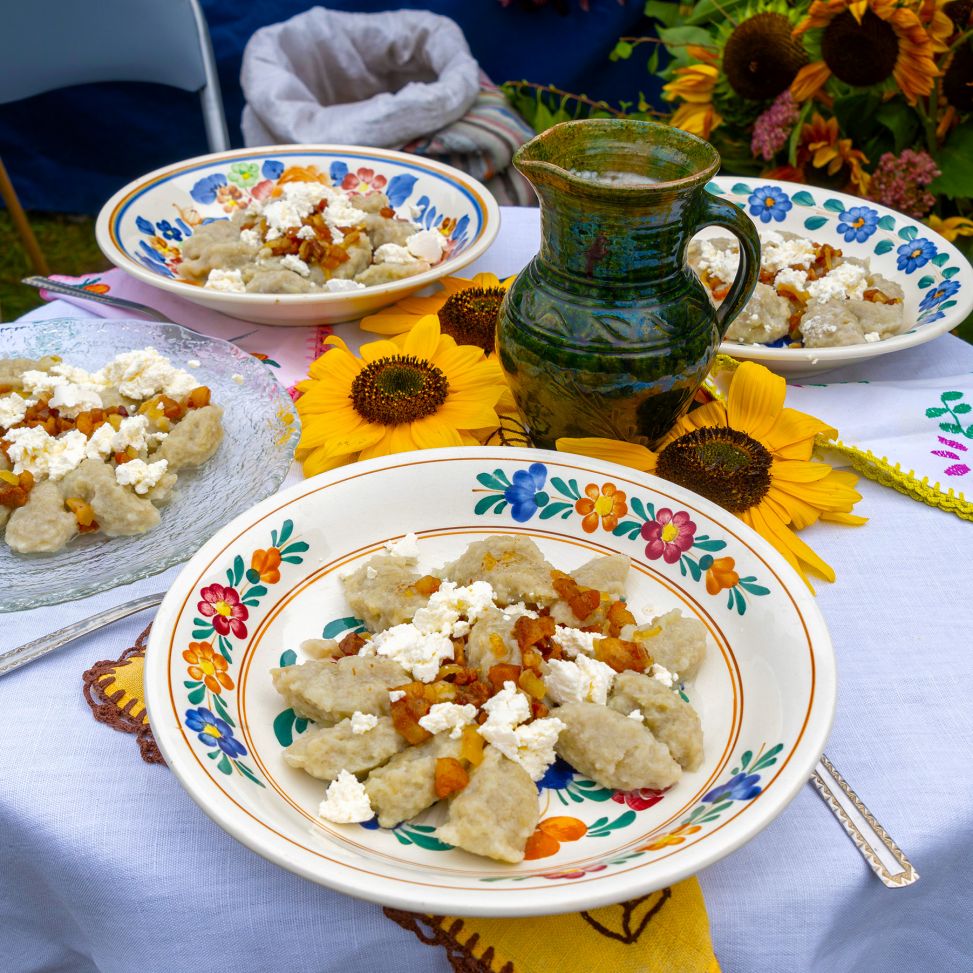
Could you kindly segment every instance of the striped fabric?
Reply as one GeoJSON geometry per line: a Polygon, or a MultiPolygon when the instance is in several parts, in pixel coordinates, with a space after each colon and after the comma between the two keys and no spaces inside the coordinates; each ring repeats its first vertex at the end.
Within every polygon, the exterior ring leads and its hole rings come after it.
{"type": "Polygon", "coordinates": [[[480,76],[480,93],[469,111],[459,120],[428,136],[416,139],[402,147],[404,151],[433,158],[458,168],[485,183],[500,204],[530,206],[537,205],[536,197],[528,183],[511,165],[513,154],[519,146],[534,136],[534,131],[510,105],[501,90],[481,71],[480,76]]]}

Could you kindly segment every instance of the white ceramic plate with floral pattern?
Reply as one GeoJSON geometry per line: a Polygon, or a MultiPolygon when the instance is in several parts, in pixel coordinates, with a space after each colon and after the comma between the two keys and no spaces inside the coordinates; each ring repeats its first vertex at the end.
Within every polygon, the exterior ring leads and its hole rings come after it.
{"type": "Polygon", "coordinates": [[[489,248],[499,229],[499,207],[483,184],[453,167],[406,153],[369,147],[324,145],[291,145],[238,150],[197,157],[153,171],[122,188],[102,208],[96,223],[96,237],[104,255],[117,266],[144,282],[231,317],[274,325],[319,324],[354,320],[402,298],[469,264],[489,248]],[[327,173],[332,183],[350,193],[384,192],[399,215],[413,216],[423,228],[440,232],[446,241],[445,258],[428,271],[408,278],[351,292],[290,294],[228,293],[202,287],[180,277],[181,248],[200,223],[227,218],[237,209],[268,198],[287,169],[312,166],[327,173]]]}
{"type": "Polygon", "coordinates": [[[236,839],[289,870],[345,893],[413,911],[441,914],[518,916],[564,912],[624,901],[691,875],[747,842],[780,813],[808,779],[826,743],[835,704],[835,666],[827,629],[808,589],[770,546],[728,512],[678,486],[622,467],[564,453],[487,447],[447,449],[394,455],[339,468],[281,492],[230,523],[204,546],[173,583],[153,625],[147,657],[146,690],[153,731],[168,764],[200,807],[236,839]],[[640,620],[674,607],[698,617],[709,631],[709,655],[687,692],[701,716],[705,737],[705,763],[665,793],[607,791],[559,761],[537,785],[542,829],[556,839],[545,857],[508,866],[443,846],[432,834],[443,813],[438,807],[392,830],[366,825],[330,825],[315,818],[326,785],[286,766],[281,752],[307,725],[286,708],[271,684],[270,668],[299,662],[302,639],[339,635],[357,625],[341,593],[340,575],[411,530],[418,535],[422,565],[439,566],[479,537],[516,532],[533,538],[555,566],[570,570],[597,554],[621,552],[633,561],[628,602],[640,620]],[[600,516],[584,521],[593,503],[600,516]]]}
{"type": "Polygon", "coordinates": [[[973,310],[973,268],[958,249],[924,224],[869,200],[813,186],[755,178],[718,177],[706,186],[710,192],[743,208],[761,231],[772,230],[788,232],[839,248],[845,255],[869,261],[872,269],[899,284],[904,289],[905,332],[882,341],[830,348],[792,348],[779,345],[761,345],[724,341],[720,350],[738,359],[756,361],[785,376],[808,375],[917,346],[959,326],[973,310]]]}

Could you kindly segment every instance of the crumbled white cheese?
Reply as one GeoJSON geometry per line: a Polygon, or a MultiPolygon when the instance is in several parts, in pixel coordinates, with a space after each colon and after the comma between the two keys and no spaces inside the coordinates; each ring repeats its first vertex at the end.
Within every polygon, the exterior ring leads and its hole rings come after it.
{"type": "Polygon", "coordinates": [[[150,346],[143,349],[122,353],[93,376],[98,384],[117,386],[121,394],[133,399],[144,400],[161,393],[179,400],[198,386],[197,380],[186,371],[174,367],[169,359],[162,355],[154,348],[150,346]]]}
{"type": "MultiPolygon", "coordinates": [[[[131,447],[138,452],[147,448],[147,434],[149,426],[148,419],[144,414],[122,418],[118,430],[114,434],[112,440],[113,451],[119,452],[131,447]]],[[[109,424],[108,428],[112,428],[109,424]]]]}
{"type": "Polygon", "coordinates": [[[672,688],[678,685],[678,676],[677,674],[658,664],[653,664],[648,673],[650,677],[655,679],[667,688],[672,688]]]}
{"type": "Polygon", "coordinates": [[[303,240],[315,239],[317,235],[315,232],[314,228],[308,225],[303,225],[298,231],[296,235],[297,238],[303,240]]]}
{"type": "Polygon", "coordinates": [[[864,338],[866,342],[873,343],[881,340],[881,335],[877,332],[868,332],[864,334],[864,338]]]}
{"type": "Polygon", "coordinates": [[[761,240],[762,245],[761,262],[762,269],[774,273],[786,267],[796,267],[809,268],[816,258],[816,249],[813,242],[801,237],[790,239],[779,237],[775,240],[767,235],[762,235],[761,240]]]}
{"type": "Polygon", "coordinates": [[[57,437],[51,436],[40,426],[29,428],[25,427],[9,430],[3,437],[9,444],[7,452],[16,475],[28,470],[37,480],[47,478],[56,481],[61,479],[78,466],[85,458],[87,439],[80,431],[72,430],[57,437]]]}
{"type": "Polygon", "coordinates": [[[638,709],[634,709],[628,715],[627,713],[627,718],[631,719],[640,723],[644,721],[644,717],[642,711],[638,709]]]}
{"type": "Polygon", "coordinates": [[[71,383],[65,383],[56,385],[48,404],[66,418],[76,418],[80,413],[94,409],[100,409],[104,406],[101,397],[93,387],[85,385],[78,385],[71,383]]]}
{"type": "Polygon", "coordinates": [[[325,282],[324,287],[327,292],[337,293],[355,291],[365,289],[365,285],[355,281],[341,278],[331,278],[325,282]]]}
{"type": "Polygon", "coordinates": [[[539,617],[537,612],[527,608],[522,601],[516,604],[508,605],[502,609],[504,618],[504,622],[511,622],[516,621],[519,617],[535,618],[539,617]]]}
{"type": "Polygon", "coordinates": [[[346,770],[341,770],[339,774],[328,787],[325,798],[319,807],[318,814],[321,818],[334,823],[359,823],[369,820],[374,814],[368,796],[362,783],[353,775],[346,770]]]}
{"type": "Polygon", "coordinates": [[[301,226],[304,218],[313,212],[318,203],[325,199],[331,200],[335,195],[334,190],[320,183],[295,181],[284,184],[281,188],[283,194],[263,204],[262,214],[268,227],[265,239],[269,242],[281,236],[289,229],[301,226]]]}
{"type": "Polygon", "coordinates": [[[116,481],[122,486],[132,486],[136,494],[143,495],[149,492],[159,481],[167,470],[168,462],[164,459],[149,463],[139,459],[135,459],[117,466],[115,470],[116,481]]]}
{"type": "Polygon", "coordinates": [[[408,238],[406,242],[406,247],[410,254],[416,258],[434,264],[440,260],[445,249],[445,237],[436,230],[421,230],[408,238]]]}
{"type": "Polygon", "coordinates": [[[199,368],[201,366],[201,362],[196,359],[191,359],[187,361],[187,367],[195,369],[199,368]]]}
{"type": "Polygon", "coordinates": [[[36,400],[22,397],[14,392],[10,394],[0,397],[0,428],[8,428],[22,421],[30,407],[36,404],[36,400]]]}
{"type": "Polygon", "coordinates": [[[237,373],[231,374],[231,380],[236,384],[240,385],[244,384],[245,380],[244,375],[237,373]]]}
{"type": "Polygon", "coordinates": [[[448,730],[451,739],[458,739],[461,735],[464,727],[473,723],[476,717],[477,709],[473,704],[465,704],[461,705],[447,702],[433,704],[428,713],[418,720],[419,725],[434,735],[448,730]]]}
{"type": "Polygon", "coordinates": [[[417,560],[419,556],[418,540],[416,533],[410,532],[400,539],[396,541],[392,541],[385,544],[385,551],[391,554],[410,560],[417,560]]]}
{"type": "Polygon", "coordinates": [[[365,574],[368,580],[374,580],[378,576],[378,572],[375,568],[371,566],[367,566],[365,574]]]}
{"type": "Polygon", "coordinates": [[[832,269],[827,275],[814,281],[809,282],[806,289],[812,300],[825,301],[837,299],[861,300],[867,285],[867,272],[865,268],[857,264],[845,262],[832,269]]]}
{"type": "Polygon", "coordinates": [[[698,262],[699,269],[707,271],[709,275],[716,278],[725,283],[731,283],[735,278],[739,262],[738,248],[734,247],[725,248],[715,245],[715,241],[703,240],[700,244],[700,252],[698,262]]]}
{"type": "Polygon", "coordinates": [[[240,230],[240,240],[244,245],[257,247],[262,245],[262,241],[259,232],[253,228],[245,228],[240,230]]]}
{"type": "Polygon", "coordinates": [[[378,717],[374,715],[364,713],[360,711],[355,711],[350,718],[352,734],[361,735],[370,731],[378,724],[378,717]]]}
{"type": "Polygon", "coordinates": [[[779,271],[774,279],[774,283],[775,287],[780,287],[784,285],[791,285],[799,291],[805,291],[807,284],[807,272],[803,270],[789,267],[786,267],[779,271]]]}
{"type": "Polygon", "coordinates": [[[403,698],[407,695],[405,691],[401,690],[392,690],[388,693],[390,702],[395,702],[403,698]]]}
{"type": "Polygon", "coordinates": [[[246,289],[240,269],[229,269],[215,268],[210,271],[204,284],[205,288],[224,293],[245,293],[246,289]]]}
{"type": "Polygon", "coordinates": [[[392,264],[413,264],[416,259],[409,251],[406,247],[391,243],[386,243],[375,249],[373,256],[374,262],[377,264],[385,263],[392,264]]]}
{"type": "Polygon", "coordinates": [[[558,704],[589,702],[601,705],[606,705],[608,695],[615,677],[615,671],[604,663],[579,653],[575,661],[551,660],[544,665],[545,685],[549,696],[558,704]]]}
{"type": "Polygon", "coordinates": [[[360,649],[358,654],[364,656],[378,655],[395,660],[416,679],[423,682],[432,682],[437,675],[442,659],[454,659],[454,647],[449,637],[438,633],[423,633],[412,624],[408,623],[394,626],[377,634],[360,649]]]}
{"type": "Polygon", "coordinates": [[[594,651],[594,641],[604,637],[598,633],[592,633],[569,627],[557,625],[553,637],[569,657],[574,658],[580,654],[593,655],[594,651]]]}
{"type": "Polygon", "coordinates": [[[475,623],[485,612],[494,606],[494,590],[488,582],[476,581],[471,586],[459,586],[454,582],[446,581],[430,596],[426,605],[417,610],[413,618],[413,624],[423,633],[438,633],[458,638],[468,634],[471,623],[475,623]]]}
{"type": "Polygon", "coordinates": [[[287,254],[281,260],[281,266],[298,274],[303,277],[308,277],[310,274],[310,269],[307,263],[294,254],[287,254]]]}
{"type": "Polygon", "coordinates": [[[347,196],[338,194],[329,199],[329,203],[324,212],[325,219],[333,233],[338,227],[350,228],[364,225],[365,219],[365,213],[354,206],[347,196]]]}
{"type": "Polygon", "coordinates": [[[559,734],[565,727],[565,723],[555,717],[539,719],[523,725],[518,725],[529,717],[530,709],[525,696],[516,693],[515,683],[507,681],[502,691],[487,701],[483,708],[490,714],[487,721],[477,729],[479,734],[508,758],[520,764],[535,782],[539,780],[556,758],[554,748],[559,734]],[[517,702],[516,695],[523,703],[517,702]]]}

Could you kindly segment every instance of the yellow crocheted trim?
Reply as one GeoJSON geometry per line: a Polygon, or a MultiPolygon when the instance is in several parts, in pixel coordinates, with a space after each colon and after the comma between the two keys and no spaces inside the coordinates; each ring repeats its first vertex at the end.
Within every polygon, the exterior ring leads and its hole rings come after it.
{"type": "Polygon", "coordinates": [[[926,504],[955,514],[964,520],[973,521],[973,502],[966,500],[965,495],[950,488],[944,492],[938,481],[930,486],[928,477],[916,478],[914,471],[904,472],[899,463],[891,464],[887,457],[879,457],[869,451],[837,441],[830,441],[819,436],[816,444],[820,448],[834,452],[846,458],[855,470],[866,477],[926,504]]]}
{"type": "MultiPolygon", "coordinates": [[[[913,471],[903,471],[899,463],[892,464],[886,456],[880,458],[870,451],[849,445],[839,440],[830,441],[819,436],[816,442],[818,448],[832,451],[844,457],[856,472],[863,476],[928,505],[954,514],[965,520],[973,521],[973,502],[966,500],[964,493],[948,488],[944,491],[939,482],[930,485],[928,477],[918,478],[913,471]]],[[[715,358],[713,366],[705,384],[708,391],[721,401],[725,398],[713,378],[718,372],[725,371],[734,372],[741,363],[728,355],[720,353],[715,358]]]]}

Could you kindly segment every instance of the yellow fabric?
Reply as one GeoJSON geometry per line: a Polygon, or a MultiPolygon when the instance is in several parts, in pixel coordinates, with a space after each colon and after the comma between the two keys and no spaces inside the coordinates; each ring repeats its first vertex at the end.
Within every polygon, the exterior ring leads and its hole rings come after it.
{"type": "Polygon", "coordinates": [[[720,968],[711,944],[707,914],[698,880],[693,878],[629,902],[578,913],[555,916],[519,919],[445,918],[435,924],[450,935],[464,951],[479,960],[481,969],[497,973],[666,973],[718,973],[720,968]]]}
{"type": "Polygon", "coordinates": [[[144,698],[143,682],[144,660],[143,656],[137,655],[117,664],[104,678],[98,681],[99,687],[106,696],[112,696],[121,689],[123,695],[113,702],[119,710],[124,709],[129,702],[135,700],[129,712],[132,717],[147,725],[148,719],[144,698]]]}

